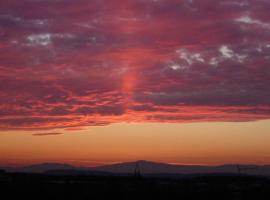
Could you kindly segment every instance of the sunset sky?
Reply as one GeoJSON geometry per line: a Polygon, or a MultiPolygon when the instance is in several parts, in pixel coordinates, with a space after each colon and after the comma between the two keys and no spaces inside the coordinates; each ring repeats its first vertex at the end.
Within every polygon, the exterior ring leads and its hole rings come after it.
{"type": "Polygon", "coordinates": [[[20,165],[45,162],[58,162],[84,166],[90,166],[136,160],[148,160],[179,164],[192,164],[215,165],[230,163],[243,163],[270,164],[270,1],[266,0],[19,0],[1,0],[0,5],[0,165],[20,165]]]}

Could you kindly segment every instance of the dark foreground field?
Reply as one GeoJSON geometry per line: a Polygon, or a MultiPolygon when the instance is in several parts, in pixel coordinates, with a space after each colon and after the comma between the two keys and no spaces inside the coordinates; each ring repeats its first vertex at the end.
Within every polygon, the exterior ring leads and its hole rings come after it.
{"type": "Polygon", "coordinates": [[[64,176],[60,176],[33,174],[9,173],[0,172],[0,199],[33,199],[42,200],[65,199],[67,200],[72,199],[76,200],[85,199],[95,199],[99,200],[104,199],[125,199],[129,200],[138,199],[181,199],[185,200],[192,199],[201,200],[199,199],[218,200],[238,200],[242,199],[259,200],[263,199],[270,200],[270,183],[269,179],[264,177],[227,175],[205,175],[184,177],[175,179],[171,178],[159,178],[123,176],[64,176]]]}

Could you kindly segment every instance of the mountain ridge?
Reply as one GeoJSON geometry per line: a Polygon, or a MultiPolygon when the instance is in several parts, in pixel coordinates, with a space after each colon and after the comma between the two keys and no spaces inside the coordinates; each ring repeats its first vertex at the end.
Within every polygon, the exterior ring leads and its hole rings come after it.
{"type": "Polygon", "coordinates": [[[270,165],[248,165],[240,164],[242,165],[232,164],[226,164],[217,166],[195,165],[180,165],[157,162],[142,160],[137,160],[139,161],[134,161],[118,163],[99,166],[93,167],[79,167],[68,164],[62,163],[46,163],[36,164],[20,167],[10,167],[1,168],[9,172],[35,173],[45,173],[49,171],[54,173],[61,172],[61,173],[76,172],[77,174],[82,173],[87,174],[94,171],[97,175],[100,172],[111,174],[133,174],[136,166],[136,164],[139,168],[141,174],[205,174],[228,173],[239,173],[239,167],[242,173],[254,175],[263,175],[270,176],[270,165]]]}

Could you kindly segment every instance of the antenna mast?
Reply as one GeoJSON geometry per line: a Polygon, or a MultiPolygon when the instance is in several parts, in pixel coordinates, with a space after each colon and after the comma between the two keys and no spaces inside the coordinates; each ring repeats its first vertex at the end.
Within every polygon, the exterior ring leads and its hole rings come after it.
{"type": "Polygon", "coordinates": [[[141,177],[141,173],[139,163],[137,160],[136,165],[134,171],[134,176],[137,177],[141,177]]]}

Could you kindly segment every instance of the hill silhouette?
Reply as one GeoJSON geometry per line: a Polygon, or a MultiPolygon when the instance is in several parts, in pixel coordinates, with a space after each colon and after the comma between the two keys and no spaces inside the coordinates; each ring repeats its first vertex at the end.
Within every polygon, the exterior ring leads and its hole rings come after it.
{"type": "Polygon", "coordinates": [[[35,164],[21,167],[4,167],[5,170],[11,172],[15,172],[32,173],[43,173],[49,170],[78,170],[79,168],[68,164],[56,163],[43,163],[39,164],[35,164]]]}
{"type": "Polygon", "coordinates": [[[58,173],[63,174],[94,174],[98,175],[109,174],[133,174],[135,169],[136,165],[138,165],[142,174],[148,175],[159,174],[181,174],[185,175],[192,174],[222,174],[224,173],[229,174],[233,174],[238,173],[238,167],[244,169],[242,173],[253,175],[259,175],[270,176],[270,166],[268,165],[258,166],[260,165],[240,165],[232,164],[217,166],[190,165],[175,165],[171,164],[148,161],[143,160],[139,160],[139,161],[119,163],[110,165],[106,165],[94,167],[78,167],[66,164],[52,163],[45,163],[26,166],[22,167],[12,168],[3,168],[6,170],[12,172],[37,173],[43,173],[48,172],[56,174],[58,173]]]}

